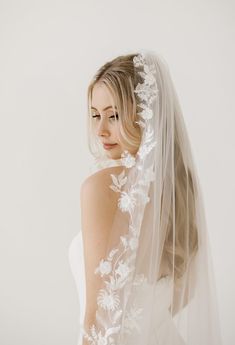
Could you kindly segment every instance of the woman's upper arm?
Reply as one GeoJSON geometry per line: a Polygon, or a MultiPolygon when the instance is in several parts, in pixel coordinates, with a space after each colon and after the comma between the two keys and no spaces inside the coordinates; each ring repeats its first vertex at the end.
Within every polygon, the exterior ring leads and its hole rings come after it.
{"type": "Polygon", "coordinates": [[[98,174],[93,175],[83,182],[80,195],[81,201],[81,220],[83,236],[85,270],[86,286],[86,306],[84,323],[87,328],[93,324],[95,319],[95,312],[97,307],[96,300],[101,281],[99,275],[94,273],[94,272],[100,261],[104,257],[108,238],[108,234],[112,225],[113,219],[117,204],[117,193],[115,193],[109,188],[110,182],[110,178],[109,174],[98,174]]]}

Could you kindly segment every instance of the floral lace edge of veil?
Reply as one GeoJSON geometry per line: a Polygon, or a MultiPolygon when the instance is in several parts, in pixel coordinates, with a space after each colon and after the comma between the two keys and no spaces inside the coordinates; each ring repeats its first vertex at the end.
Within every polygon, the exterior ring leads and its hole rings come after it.
{"type": "MultiPolygon", "coordinates": [[[[118,175],[110,174],[113,184],[109,187],[115,192],[121,193],[118,202],[118,207],[123,212],[128,212],[130,216],[129,229],[127,234],[120,236],[120,240],[118,246],[110,251],[108,255],[105,259],[101,259],[94,272],[105,278],[105,288],[101,288],[98,293],[97,299],[97,303],[103,310],[102,316],[96,310],[96,317],[103,326],[103,332],[97,330],[95,325],[90,326],[89,334],[85,329],[82,323],[80,323],[81,330],[84,337],[91,345],[102,344],[115,344],[111,334],[118,333],[121,327],[121,321],[122,310],[120,307],[120,300],[117,291],[125,287],[126,283],[130,280],[130,276],[133,272],[135,267],[132,263],[135,259],[138,246],[139,236],[139,231],[133,225],[133,217],[135,206],[139,203],[144,206],[150,201],[148,193],[150,182],[154,180],[153,165],[150,165],[143,173],[138,181],[129,187],[128,192],[122,190],[127,181],[127,177],[124,170],[118,175]],[[103,313],[106,313],[112,327],[107,327],[107,323],[103,319],[103,313]],[[123,254],[127,255],[126,261],[122,260],[123,254]],[[138,201],[136,196],[139,196],[138,201]],[[122,252],[119,251],[122,247],[122,252]]],[[[119,162],[127,168],[135,167],[141,171],[146,158],[158,142],[154,138],[154,131],[150,121],[153,116],[153,110],[149,107],[158,95],[158,90],[156,80],[154,76],[155,68],[153,64],[149,66],[145,63],[145,57],[143,51],[133,58],[133,62],[136,69],[143,79],[143,83],[138,83],[134,91],[140,100],[138,106],[143,109],[137,113],[141,118],[138,122],[142,129],[142,140],[137,154],[138,158],[134,157],[126,150],[122,153],[119,162]]],[[[138,319],[142,310],[133,306],[131,316],[127,312],[124,321],[124,331],[129,333],[134,328],[138,327],[138,322],[130,322],[133,318],[138,319]]],[[[140,285],[147,279],[142,274],[136,274],[134,281],[134,285],[140,285]]]]}

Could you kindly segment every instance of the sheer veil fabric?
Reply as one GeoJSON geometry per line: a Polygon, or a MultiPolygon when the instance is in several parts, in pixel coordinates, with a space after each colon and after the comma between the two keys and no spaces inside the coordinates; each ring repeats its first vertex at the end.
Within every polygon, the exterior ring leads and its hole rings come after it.
{"type": "Polygon", "coordinates": [[[122,154],[121,161],[124,170],[118,175],[110,174],[110,187],[114,193],[119,193],[118,205],[109,236],[106,254],[98,264],[94,274],[99,275],[101,283],[97,296],[97,306],[95,323],[87,330],[81,322],[81,328],[85,341],[92,345],[201,345],[221,345],[219,317],[217,306],[216,290],[202,195],[187,133],[177,95],[166,63],[162,57],[152,51],[140,50],[133,58],[136,84],[135,94],[138,123],[141,129],[141,142],[137,154],[133,157],[127,150],[122,154]]]}

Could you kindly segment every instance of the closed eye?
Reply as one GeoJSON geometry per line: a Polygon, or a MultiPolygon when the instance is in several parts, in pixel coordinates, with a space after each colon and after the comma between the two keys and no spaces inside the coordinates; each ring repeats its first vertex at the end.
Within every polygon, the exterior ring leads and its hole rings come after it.
{"type": "Polygon", "coordinates": [[[119,117],[118,118],[118,113],[114,113],[116,114],[109,117],[110,118],[111,118],[116,119],[114,118],[118,119],[119,117]]]}
{"type": "MultiPolygon", "coordinates": [[[[120,118],[118,117],[118,113],[114,113],[116,114],[111,116],[108,118],[115,119],[116,117],[116,119],[120,118]]],[[[101,116],[97,114],[96,114],[91,116],[93,117],[91,118],[97,118],[101,116]]]]}

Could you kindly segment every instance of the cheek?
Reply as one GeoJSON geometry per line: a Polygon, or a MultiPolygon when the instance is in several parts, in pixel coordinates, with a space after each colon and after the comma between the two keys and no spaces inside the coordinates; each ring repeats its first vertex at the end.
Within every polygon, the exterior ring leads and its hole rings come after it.
{"type": "Polygon", "coordinates": [[[116,126],[114,125],[112,129],[112,133],[115,138],[116,138],[117,142],[120,142],[121,135],[120,130],[118,125],[116,126]]]}

